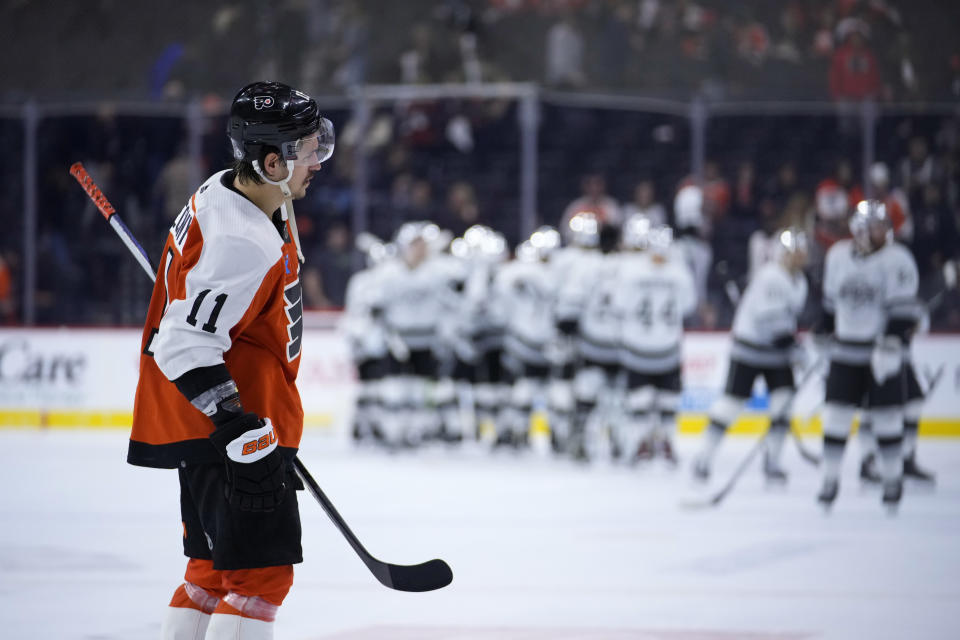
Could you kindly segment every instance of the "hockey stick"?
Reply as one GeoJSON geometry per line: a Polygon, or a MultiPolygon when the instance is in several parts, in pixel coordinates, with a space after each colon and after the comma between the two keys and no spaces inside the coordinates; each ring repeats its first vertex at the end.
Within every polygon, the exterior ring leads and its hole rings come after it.
{"type": "Polygon", "coordinates": [[[151,266],[149,258],[146,252],[117,214],[115,210],[83,166],[81,162],[76,162],[70,168],[70,173],[79,183],[107,221],[115,231],[152,280],[155,280],[155,273],[151,266]]]}
{"type": "MultiPolygon", "coordinates": [[[[716,506],[722,502],[735,486],[740,477],[748,467],[759,451],[765,447],[769,433],[769,429],[763,436],[759,438],[720,490],[705,498],[697,498],[689,500],[681,501],[681,507],[689,509],[699,509],[716,506]]],[[[821,463],[819,456],[807,450],[790,421],[789,430],[802,457],[816,466],[821,463]]],[[[796,387],[794,398],[821,367],[824,358],[820,358],[804,372],[796,387]]]]}
{"type": "Polygon", "coordinates": [[[309,490],[374,576],[386,587],[401,591],[414,592],[430,591],[444,587],[451,583],[453,577],[451,568],[442,559],[435,559],[416,565],[395,565],[378,560],[367,551],[351,530],[302,463],[299,458],[294,458],[295,469],[305,483],[309,490]]]}
{"type": "Polygon", "coordinates": [[[732,474],[723,487],[712,495],[705,498],[697,498],[681,501],[680,506],[686,509],[701,509],[715,506],[721,503],[724,499],[733,489],[740,477],[749,466],[758,453],[765,447],[769,431],[759,438],[732,474]]]}
{"type": "MultiPolygon", "coordinates": [[[[793,441],[797,448],[798,452],[803,459],[814,466],[819,466],[822,462],[821,457],[809,450],[804,444],[791,418],[789,425],[789,431],[793,441]]],[[[820,369],[825,361],[825,357],[821,357],[804,372],[794,394],[794,399],[820,369]]],[[[818,409],[808,415],[807,423],[816,413],[818,409]]]]}
{"type": "MultiPolygon", "coordinates": [[[[452,569],[442,560],[436,559],[417,565],[395,565],[379,561],[367,551],[356,537],[298,457],[294,457],[294,468],[317,501],[370,571],[385,587],[401,591],[418,592],[434,590],[444,587],[452,582],[452,569]]],[[[112,206],[79,162],[70,167],[70,171],[97,206],[154,283],[156,276],[146,252],[127,227],[122,222],[112,206]]]]}

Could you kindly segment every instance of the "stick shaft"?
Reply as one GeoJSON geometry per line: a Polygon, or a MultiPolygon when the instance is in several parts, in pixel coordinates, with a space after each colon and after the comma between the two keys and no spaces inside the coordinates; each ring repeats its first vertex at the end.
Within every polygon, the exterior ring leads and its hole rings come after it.
{"type": "Polygon", "coordinates": [[[114,208],[81,163],[77,162],[70,167],[70,172],[82,187],[101,213],[121,239],[150,278],[155,281],[155,271],[150,262],[148,254],[119,216],[114,208]]]}

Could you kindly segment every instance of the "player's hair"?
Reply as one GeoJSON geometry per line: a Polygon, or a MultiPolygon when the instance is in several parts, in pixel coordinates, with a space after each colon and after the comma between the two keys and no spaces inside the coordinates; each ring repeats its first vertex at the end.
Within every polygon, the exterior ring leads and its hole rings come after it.
{"type": "MultiPolygon", "coordinates": [[[[232,163],[231,168],[238,178],[241,184],[254,184],[259,185],[264,183],[263,179],[254,168],[253,163],[247,160],[235,160],[232,163]]],[[[281,154],[281,150],[277,147],[269,145],[265,145],[260,148],[257,160],[261,168],[263,168],[266,157],[271,153],[281,154]]]]}

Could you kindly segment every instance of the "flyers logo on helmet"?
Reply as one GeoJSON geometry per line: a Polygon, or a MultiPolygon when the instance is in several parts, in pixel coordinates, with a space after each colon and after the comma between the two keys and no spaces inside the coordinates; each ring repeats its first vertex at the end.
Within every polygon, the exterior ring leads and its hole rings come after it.
{"type": "Polygon", "coordinates": [[[254,100],[254,108],[257,110],[268,109],[274,106],[274,98],[271,96],[255,96],[253,100],[254,100]]]}

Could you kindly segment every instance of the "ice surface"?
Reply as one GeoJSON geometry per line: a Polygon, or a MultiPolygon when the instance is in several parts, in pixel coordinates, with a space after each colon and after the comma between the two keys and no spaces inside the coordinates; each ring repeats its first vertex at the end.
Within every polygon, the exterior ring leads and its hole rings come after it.
{"type": "MultiPolygon", "coordinates": [[[[278,617],[277,639],[558,640],[657,639],[661,640],[958,638],[960,629],[960,441],[921,440],[921,462],[939,472],[935,491],[909,485],[897,517],[884,513],[877,490],[861,488],[855,474],[856,444],[848,450],[841,492],[832,514],[824,517],[813,500],[819,484],[818,472],[789,450],[784,461],[792,473],[788,488],[765,489],[758,467],[747,472],[733,493],[716,510],[682,511],[678,502],[695,492],[685,463],[678,472],[657,464],[639,469],[600,463],[587,469],[531,455],[492,455],[475,449],[437,450],[394,456],[371,450],[356,451],[328,436],[307,432],[300,456],[371,553],[392,563],[414,563],[440,556],[452,565],[455,583],[441,591],[423,594],[397,593],[379,586],[308,494],[300,494],[306,562],[296,568],[296,583],[278,617]]],[[[7,639],[156,639],[166,604],[183,573],[176,474],[171,471],[134,468],[125,464],[126,435],[120,432],[0,431],[0,637],[7,639]]],[[[725,480],[752,441],[733,438],[722,447],[713,478],[725,480]]],[[[688,463],[696,441],[680,440],[680,455],[688,463]]]]}

